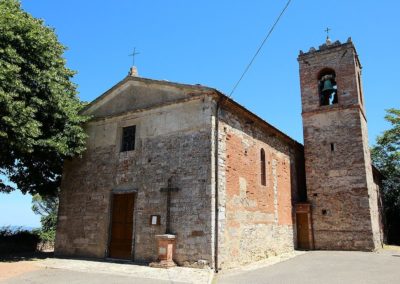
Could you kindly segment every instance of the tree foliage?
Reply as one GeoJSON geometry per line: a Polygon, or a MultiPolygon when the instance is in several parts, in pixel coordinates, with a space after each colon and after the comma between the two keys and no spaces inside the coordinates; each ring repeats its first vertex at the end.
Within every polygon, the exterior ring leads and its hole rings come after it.
{"type": "MultiPolygon", "coordinates": [[[[66,62],[63,56],[65,48],[58,40],[54,30],[46,26],[43,21],[34,17],[22,10],[19,0],[0,0],[0,174],[6,175],[24,193],[48,195],[55,194],[59,185],[63,159],[74,156],[84,150],[85,135],[81,125],[87,119],[79,114],[82,105],[77,96],[76,87],[71,81],[74,72],[65,66],[66,62]]],[[[0,179],[0,191],[9,192],[15,189],[5,184],[0,179]]]]}
{"type": "Polygon", "coordinates": [[[377,138],[377,144],[373,147],[371,152],[373,161],[375,165],[385,177],[382,190],[383,196],[383,202],[386,219],[386,226],[388,241],[390,243],[400,243],[400,109],[389,109],[385,118],[392,125],[390,129],[385,131],[382,135],[377,138]]]}
{"type": "Polygon", "coordinates": [[[32,198],[32,211],[36,214],[41,215],[41,228],[38,233],[42,241],[49,241],[53,242],[55,238],[56,229],[57,221],[57,217],[59,200],[57,196],[51,196],[43,197],[36,193],[32,198]]]}

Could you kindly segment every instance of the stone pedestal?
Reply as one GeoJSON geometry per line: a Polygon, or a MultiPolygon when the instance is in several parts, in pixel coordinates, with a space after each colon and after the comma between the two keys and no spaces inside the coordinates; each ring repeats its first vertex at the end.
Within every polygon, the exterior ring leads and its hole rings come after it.
{"type": "Polygon", "coordinates": [[[158,262],[154,262],[150,263],[151,268],[152,267],[165,268],[173,267],[177,264],[173,261],[173,257],[175,249],[176,236],[171,234],[164,234],[162,235],[156,235],[156,239],[158,244],[158,262]]]}

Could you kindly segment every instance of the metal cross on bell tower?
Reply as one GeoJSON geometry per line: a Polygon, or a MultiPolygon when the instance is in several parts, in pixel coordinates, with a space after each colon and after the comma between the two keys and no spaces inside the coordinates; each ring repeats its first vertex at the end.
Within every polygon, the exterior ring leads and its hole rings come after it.
{"type": "Polygon", "coordinates": [[[329,33],[331,29],[328,27],[325,29],[325,31],[327,34],[327,38],[329,38],[329,33]]]}
{"type": "Polygon", "coordinates": [[[332,30],[328,27],[323,31],[325,31],[327,35],[326,39],[326,43],[327,45],[331,44],[331,41],[329,37],[329,32],[332,30]]]}

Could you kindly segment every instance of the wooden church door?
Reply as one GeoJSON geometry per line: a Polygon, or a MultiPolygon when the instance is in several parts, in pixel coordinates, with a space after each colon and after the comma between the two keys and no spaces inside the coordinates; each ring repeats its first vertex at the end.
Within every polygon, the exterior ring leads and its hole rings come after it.
{"type": "Polygon", "coordinates": [[[312,228],[311,209],[311,203],[297,203],[296,206],[296,215],[297,237],[297,245],[298,249],[302,249],[309,250],[314,249],[314,244],[312,228]]]}
{"type": "Polygon", "coordinates": [[[111,225],[111,239],[109,247],[109,257],[113,258],[124,259],[132,259],[132,247],[133,225],[134,196],[134,193],[126,193],[124,194],[113,194],[112,218],[111,225]]]}
{"type": "Polygon", "coordinates": [[[301,249],[310,249],[311,245],[309,241],[309,232],[308,215],[305,213],[298,213],[297,216],[297,228],[298,248],[301,249]]]}

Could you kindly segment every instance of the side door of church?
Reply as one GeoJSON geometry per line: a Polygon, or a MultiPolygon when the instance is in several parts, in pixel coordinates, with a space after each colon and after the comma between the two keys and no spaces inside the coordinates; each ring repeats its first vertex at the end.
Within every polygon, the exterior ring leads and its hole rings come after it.
{"type": "Polygon", "coordinates": [[[309,228],[308,217],[307,213],[297,213],[297,230],[298,248],[301,249],[307,249],[305,250],[311,249],[311,246],[309,234],[309,228]]]}
{"type": "Polygon", "coordinates": [[[112,201],[112,209],[111,230],[111,234],[109,248],[109,257],[119,259],[132,259],[132,249],[133,229],[134,197],[134,193],[125,193],[121,194],[113,194],[112,201]]]}

